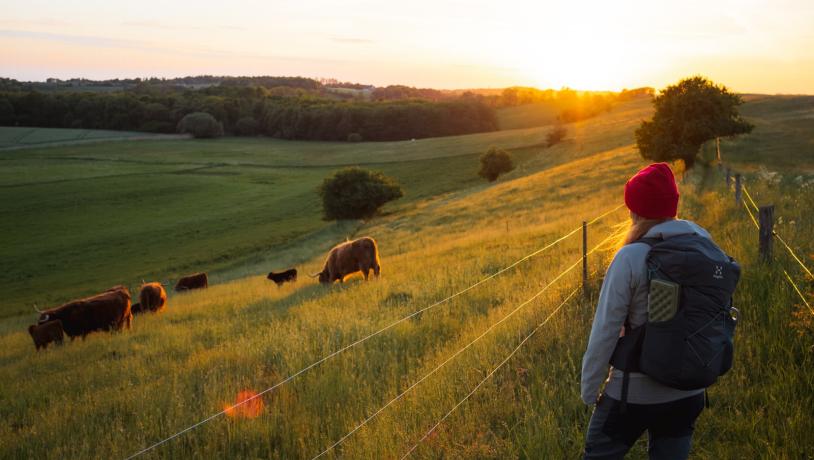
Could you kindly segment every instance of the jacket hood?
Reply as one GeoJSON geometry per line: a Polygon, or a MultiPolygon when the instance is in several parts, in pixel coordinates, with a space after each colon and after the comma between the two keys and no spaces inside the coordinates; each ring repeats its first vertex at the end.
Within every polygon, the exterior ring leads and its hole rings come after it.
{"type": "Polygon", "coordinates": [[[664,222],[653,227],[643,236],[647,238],[658,238],[667,239],[676,236],[690,234],[698,234],[706,238],[711,239],[710,234],[703,228],[691,221],[677,219],[664,222]]]}

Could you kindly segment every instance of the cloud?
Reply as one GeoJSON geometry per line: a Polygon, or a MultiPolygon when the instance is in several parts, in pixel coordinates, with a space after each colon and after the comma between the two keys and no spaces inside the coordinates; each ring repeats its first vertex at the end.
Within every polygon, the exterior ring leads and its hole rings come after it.
{"type": "Polygon", "coordinates": [[[240,31],[247,30],[245,27],[230,25],[196,26],[197,25],[184,25],[163,23],[158,21],[146,20],[140,20],[136,21],[124,21],[120,23],[122,26],[131,27],[156,29],[165,30],[221,30],[240,31]]]}
{"type": "Polygon", "coordinates": [[[34,39],[74,44],[85,46],[102,47],[129,48],[139,48],[143,45],[136,41],[104,37],[64,34],[45,32],[23,30],[5,29],[0,29],[0,37],[34,39]]]}
{"type": "Polygon", "coordinates": [[[373,44],[375,40],[369,39],[356,37],[352,37],[332,36],[331,40],[338,43],[349,44],[354,44],[358,45],[363,44],[373,44]]]}
{"type": "Polygon", "coordinates": [[[183,48],[173,48],[165,45],[136,40],[120,39],[107,37],[78,35],[33,31],[5,29],[0,29],[0,37],[31,39],[63,43],[87,47],[112,48],[145,51],[151,53],[209,59],[245,59],[265,61],[312,62],[343,64],[350,61],[328,58],[281,55],[248,54],[228,50],[183,48]]]}

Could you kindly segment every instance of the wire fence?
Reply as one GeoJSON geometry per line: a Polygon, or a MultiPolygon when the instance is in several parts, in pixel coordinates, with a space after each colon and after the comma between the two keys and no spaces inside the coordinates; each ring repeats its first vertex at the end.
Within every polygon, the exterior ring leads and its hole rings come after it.
{"type": "MultiPolygon", "coordinates": [[[[483,278],[471,285],[448,296],[430,305],[390,323],[384,327],[357,340],[327,355],[295,372],[279,382],[250,397],[235,404],[150,445],[127,457],[126,460],[132,460],[177,438],[221,416],[234,409],[250,402],[263,396],[338,355],[357,346],[378,335],[435,307],[454,299],[532,258],[550,249],[584,229],[582,224],[548,244],[519,259],[507,266],[483,278]]],[[[625,204],[621,204],[611,209],[607,210],[586,223],[586,225],[594,224],[622,208],[625,204]]],[[[572,268],[582,262],[582,258],[572,268]]]]}
{"type": "MultiPolygon", "coordinates": [[[[502,318],[490,326],[482,333],[463,347],[458,350],[434,368],[386,403],[343,436],[312,459],[313,460],[321,457],[340,445],[368,423],[401,398],[446,365],[492,331],[494,329],[541,295],[566,275],[582,263],[583,260],[582,255],[577,261],[561,272],[541,289],[525,301],[520,304],[502,318]]],[[[610,240],[619,236],[619,232],[613,232],[590,250],[587,255],[594,253],[602,247],[610,240]]]]}
{"type": "MultiPolygon", "coordinates": [[[[760,233],[761,229],[761,225],[753,212],[760,212],[760,208],[757,204],[746,186],[740,179],[736,181],[735,188],[736,197],[742,204],[754,226],[760,233]],[[742,199],[738,196],[741,190],[746,199],[742,199]]],[[[812,280],[814,278],[812,272],[805,264],[788,243],[777,232],[772,229],[771,236],[779,241],[784,247],[792,258],[812,280]]],[[[814,309],[798,285],[784,267],[782,270],[788,283],[789,283],[793,290],[800,298],[804,305],[808,308],[812,315],[814,315],[814,309]]],[[[728,180],[730,171],[727,167],[727,178],[728,180]]]]}
{"type": "Polygon", "coordinates": [[[472,396],[503,366],[522,348],[525,343],[529,340],[552,318],[558,313],[579,290],[579,286],[567,295],[560,305],[557,307],[523,339],[519,343],[509,354],[509,355],[496,366],[466,395],[460,400],[433,425],[401,458],[403,460],[411,455],[418,447],[424,441],[456,410],[468,400],[472,396]]]}

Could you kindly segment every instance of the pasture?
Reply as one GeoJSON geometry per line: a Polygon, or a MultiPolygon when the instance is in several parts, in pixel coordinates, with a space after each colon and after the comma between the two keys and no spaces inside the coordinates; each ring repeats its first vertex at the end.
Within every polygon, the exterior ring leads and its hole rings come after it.
{"type": "MultiPolygon", "coordinates": [[[[343,144],[242,140],[117,143],[4,152],[1,162],[18,169],[0,172],[0,198],[18,220],[0,224],[5,243],[0,258],[11,268],[0,281],[4,293],[0,334],[0,377],[16,384],[0,386],[0,456],[8,458],[123,458],[225,408],[241,390],[262,391],[324,356],[480,280],[621,203],[623,181],[643,164],[633,145],[632,131],[651,111],[640,103],[570,126],[568,140],[550,149],[539,147],[545,127],[403,143],[343,144]],[[37,354],[23,326],[31,321],[27,302],[54,302],[128,280],[160,279],[205,268],[218,274],[209,290],[171,296],[165,314],[137,317],[130,332],[97,335],[37,354]],[[381,170],[403,183],[406,197],[386,207],[383,215],[366,222],[323,223],[314,188],[329,171],[352,163],[381,170]],[[372,235],[380,244],[383,269],[381,279],[325,288],[306,278],[278,289],[264,277],[266,271],[296,262],[301,273],[317,272],[326,249],[346,235],[372,235]],[[489,186],[475,177],[477,155],[492,144],[513,150],[519,163],[517,170],[489,186]]],[[[313,458],[492,326],[580,259],[579,234],[444,304],[438,305],[327,361],[265,396],[263,414],[250,420],[222,416],[146,454],[151,458],[313,458]]],[[[807,458],[814,454],[813,317],[785,283],[783,268],[801,282],[810,300],[812,286],[777,245],[774,265],[761,264],[757,257],[757,235],[742,206],[735,202],[717,171],[698,168],[683,180],[680,216],[700,222],[744,268],[735,302],[742,314],[736,337],[736,367],[710,391],[711,405],[699,419],[694,451],[696,458],[807,458]]],[[[571,458],[579,452],[590,411],[579,401],[579,371],[601,275],[616,246],[606,243],[590,256],[591,283],[588,299],[573,298],[501,369],[412,453],[415,458],[571,458]]],[[[576,268],[377,416],[325,458],[399,458],[580,284],[576,268]]],[[[778,230],[813,265],[813,151],[791,147],[810,145],[814,132],[764,101],[753,138],[722,144],[725,159],[747,174],[746,181],[757,202],[777,204],[778,230]],[[769,136],[783,160],[757,147],[740,157],[738,143],[766,144],[769,136]]],[[[589,227],[589,248],[622,231],[627,212],[620,209],[589,227]]],[[[630,457],[646,458],[641,442],[630,457]]]]}
{"type": "Polygon", "coordinates": [[[518,168],[508,178],[522,176],[549,165],[623,145],[638,117],[646,117],[650,107],[638,100],[605,117],[574,124],[568,142],[548,150],[540,146],[548,129],[539,128],[417,141],[361,144],[229,138],[214,141],[186,140],[117,142],[8,151],[0,154],[0,199],[4,204],[4,212],[15,218],[0,221],[0,233],[6,241],[0,253],[8,268],[0,274],[0,287],[6,294],[0,301],[0,318],[32,311],[31,304],[51,305],[92,292],[99,286],[134,285],[142,279],[174,279],[189,272],[205,270],[215,273],[215,282],[304,262],[357,231],[361,222],[324,223],[316,190],[324,178],[341,167],[356,165],[376,169],[396,178],[404,187],[405,197],[386,208],[385,212],[400,213],[435,197],[463,190],[469,192],[487,187],[477,175],[478,156],[493,144],[513,151],[518,168]]]}

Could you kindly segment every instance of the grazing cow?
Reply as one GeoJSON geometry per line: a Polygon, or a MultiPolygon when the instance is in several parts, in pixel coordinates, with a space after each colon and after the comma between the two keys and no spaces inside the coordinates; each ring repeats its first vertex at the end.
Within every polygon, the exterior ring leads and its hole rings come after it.
{"type": "Polygon", "coordinates": [[[207,288],[208,286],[208,278],[205,272],[198,273],[186,276],[179,279],[174,288],[176,292],[178,292],[196,289],[207,288]]]}
{"type": "Polygon", "coordinates": [[[78,336],[85,338],[87,334],[99,330],[120,330],[124,328],[129,329],[132,321],[131,302],[129,291],[123,286],[116,286],[102,293],[89,297],[69,302],[61,306],[44,311],[37,310],[41,313],[37,324],[41,324],[55,320],[60,320],[65,333],[72,339],[78,336]]]}
{"type": "Polygon", "coordinates": [[[29,326],[28,330],[34,342],[37,352],[41,348],[46,349],[49,343],[54,342],[58,345],[62,345],[63,341],[63,330],[61,320],[53,320],[41,324],[29,326]]]}
{"type": "Polygon", "coordinates": [[[338,245],[331,249],[327,257],[322,271],[310,276],[319,278],[320,283],[331,284],[337,280],[343,282],[345,277],[360,270],[367,281],[371,269],[377,278],[380,273],[380,263],[377,246],[375,240],[369,237],[364,237],[353,241],[349,241],[338,245]]]}
{"type": "Polygon", "coordinates": [[[297,280],[297,271],[295,268],[291,268],[282,272],[270,272],[267,277],[268,280],[274,281],[277,285],[279,287],[286,282],[293,282],[297,280]]]}
{"type": "Polygon", "coordinates": [[[166,292],[161,284],[156,282],[142,284],[139,296],[138,311],[134,310],[134,313],[141,312],[160,312],[165,308],[167,297],[166,292]]]}

